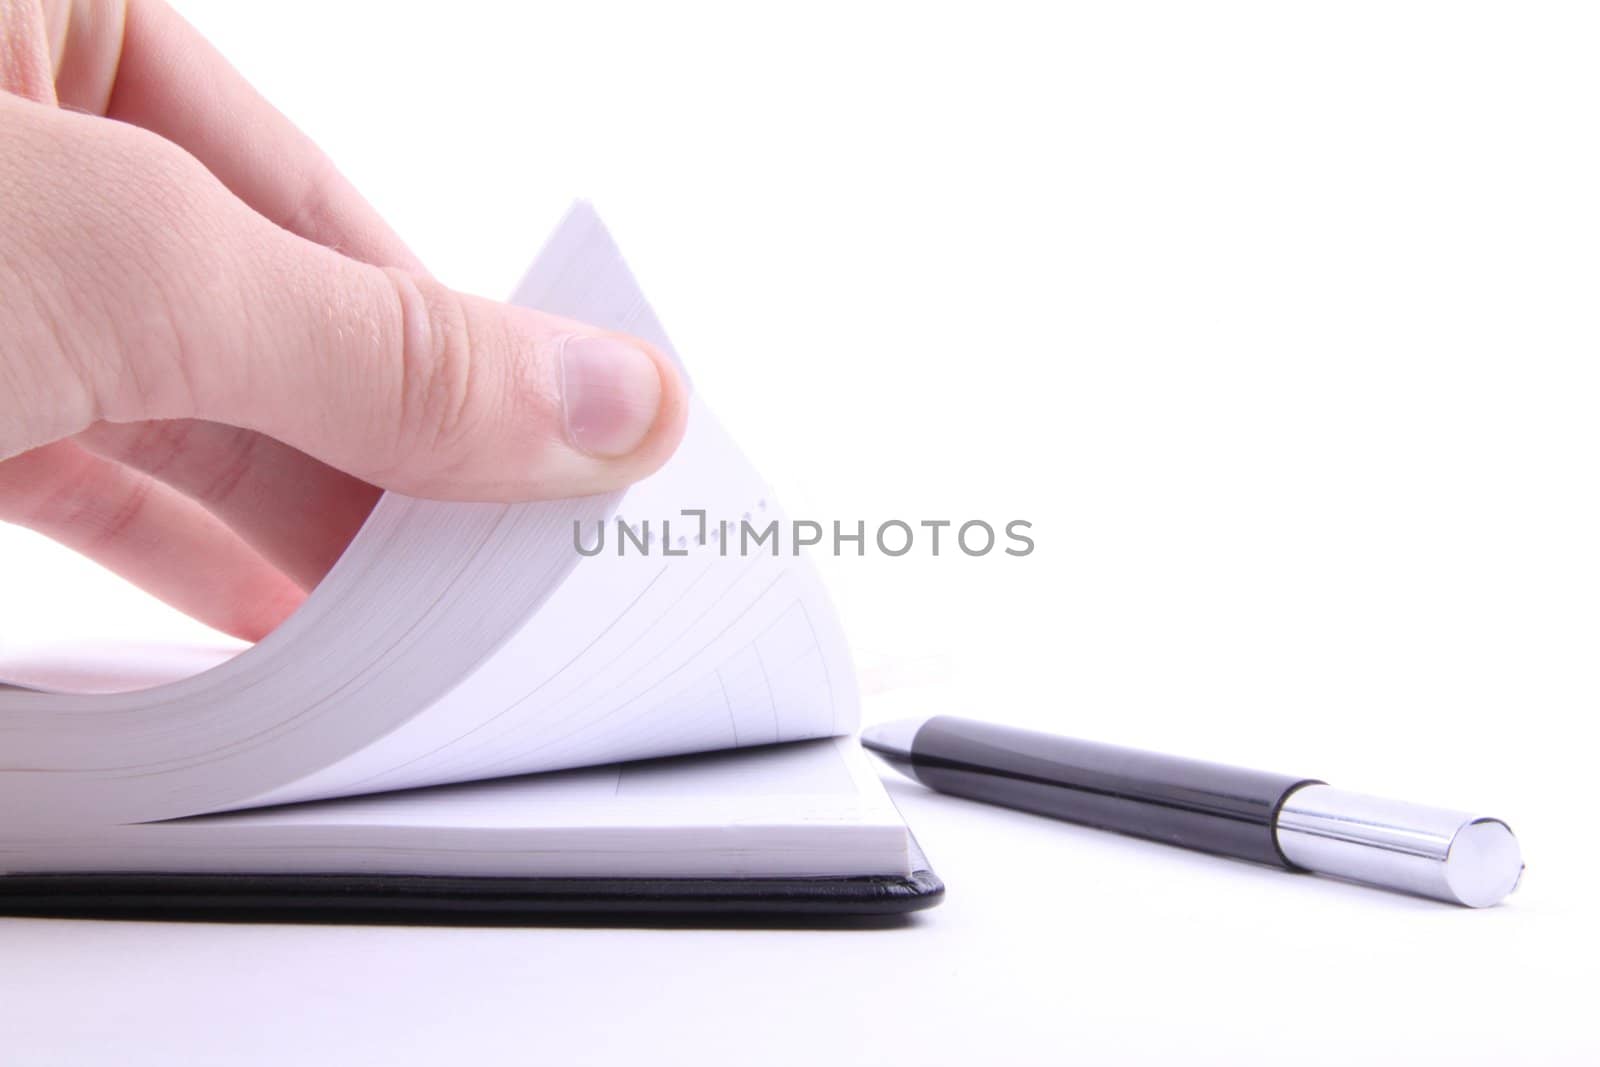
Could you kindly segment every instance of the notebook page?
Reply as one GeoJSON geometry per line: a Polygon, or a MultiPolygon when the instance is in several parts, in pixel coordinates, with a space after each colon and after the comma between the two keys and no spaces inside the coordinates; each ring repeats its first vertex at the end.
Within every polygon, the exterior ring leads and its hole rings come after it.
{"type": "Polygon", "coordinates": [[[630,877],[701,877],[904,875],[910,870],[909,835],[886,793],[855,743],[839,739],[620,765],[115,828],[95,834],[0,842],[0,872],[143,871],[229,873],[373,873],[508,876],[630,877]]]}
{"type": "MultiPolygon", "coordinates": [[[[853,665],[833,610],[813,566],[794,550],[790,523],[768,486],[696,395],[680,449],[659,472],[623,493],[603,531],[592,518],[573,525],[555,545],[540,546],[578,563],[529,620],[480,666],[429,708],[382,738],[313,774],[232,807],[267,805],[656,756],[819,737],[853,731],[860,716],[853,665]],[[776,522],[779,538],[755,545],[740,532],[745,521],[757,534],[776,522]],[[628,523],[645,548],[619,534],[615,519],[628,523]],[[600,554],[587,558],[578,548],[599,545],[600,554]]],[[[521,304],[606,308],[609,318],[670,352],[672,347],[611,239],[592,212],[579,208],[514,299],[521,304]],[[584,262],[582,273],[562,272],[568,260],[584,262]]]]}
{"type": "MultiPolygon", "coordinates": [[[[668,527],[683,556],[609,550],[580,564],[526,625],[483,665],[426,713],[325,771],[254,801],[263,804],[297,801],[333,792],[368,792],[654,756],[819,737],[853,731],[859,718],[858,698],[848,649],[816,572],[804,557],[764,550],[743,555],[736,541],[725,555],[711,519],[706,544],[697,543],[698,522],[668,527]]],[[[684,445],[670,466],[624,496],[618,515],[660,530],[656,516],[676,517],[686,506],[739,520],[746,514],[785,524],[788,518],[703,405],[694,403],[684,445]]]]}

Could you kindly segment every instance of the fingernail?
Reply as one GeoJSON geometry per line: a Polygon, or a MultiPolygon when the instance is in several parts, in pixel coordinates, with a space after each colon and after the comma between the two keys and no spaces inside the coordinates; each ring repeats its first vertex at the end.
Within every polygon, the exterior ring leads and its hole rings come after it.
{"type": "Polygon", "coordinates": [[[631,454],[642,443],[656,421],[661,399],[661,380],[654,361],[642,348],[623,340],[605,336],[574,336],[564,339],[561,351],[562,399],[568,441],[580,451],[603,458],[615,458],[631,454]]]}

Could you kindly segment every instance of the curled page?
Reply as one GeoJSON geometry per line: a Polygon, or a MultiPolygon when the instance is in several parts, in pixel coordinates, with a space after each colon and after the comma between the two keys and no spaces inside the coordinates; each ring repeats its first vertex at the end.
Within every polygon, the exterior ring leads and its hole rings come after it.
{"type": "MultiPolygon", "coordinates": [[[[62,825],[142,822],[240,808],[834,734],[854,729],[858,712],[854,673],[836,617],[810,564],[786,541],[731,547],[718,523],[786,524],[770,491],[697,399],[679,452],[655,475],[624,493],[516,505],[445,503],[386,494],[341,559],[296,614],[260,643],[200,675],[136,692],[81,694],[0,689],[0,827],[8,836],[62,825]]],[[[670,344],[598,216],[582,202],[559,224],[513,301],[641,337],[671,353],[670,344]]]]}

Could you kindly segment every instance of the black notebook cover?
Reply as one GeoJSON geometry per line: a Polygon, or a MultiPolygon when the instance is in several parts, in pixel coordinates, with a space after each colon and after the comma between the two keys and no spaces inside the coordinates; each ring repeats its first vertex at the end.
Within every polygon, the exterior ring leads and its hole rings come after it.
{"type": "Polygon", "coordinates": [[[842,919],[899,916],[937,905],[945,888],[912,841],[913,872],[904,876],[788,878],[563,878],[259,874],[26,874],[0,877],[0,915],[151,920],[531,925],[562,922],[720,924],[792,919],[842,919]]]}

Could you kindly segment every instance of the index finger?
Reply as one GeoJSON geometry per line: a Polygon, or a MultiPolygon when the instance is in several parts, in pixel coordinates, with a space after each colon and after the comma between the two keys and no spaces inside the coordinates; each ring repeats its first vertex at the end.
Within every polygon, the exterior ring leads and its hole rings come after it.
{"type": "Polygon", "coordinates": [[[186,149],[243,202],[282,228],[363,262],[421,272],[421,264],[374,210],[304,133],[266,101],[210,43],[162,0],[63,0],[51,14],[60,103],[140,126],[186,149]]]}

